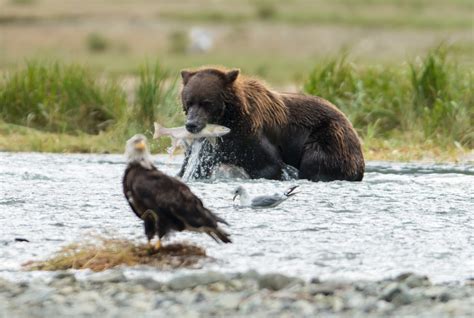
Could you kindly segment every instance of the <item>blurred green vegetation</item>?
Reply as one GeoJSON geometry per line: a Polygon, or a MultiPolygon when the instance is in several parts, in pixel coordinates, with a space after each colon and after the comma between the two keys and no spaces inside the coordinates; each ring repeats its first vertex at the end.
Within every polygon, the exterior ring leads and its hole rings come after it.
{"type": "Polygon", "coordinates": [[[446,2],[440,1],[420,1],[390,0],[386,1],[368,0],[310,1],[286,1],[259,0],[239,3],[235,5],[234,11],[229,9],[230,4],[236,1],[229,1],[229,6],[213,6],[203,10],[188,10],[166,9],[160,10],[159,17],[166,19],[185,23],[194,22],[217,24],[225,23],[230,24],[237,24],[257,22],[311,25],[331,25],[352,26],[364,28],[404,28],[427,29],[449,29],[470,28],[472,24],[472,16],[466,13],[472,9],[472,3],[463,0],[446,2]],[[439,11],[445,9],[449,12],[454,8],[462,14],[446,15],[440,18],[439,11]],[[430,10],[438,11],[435,15],[430,10]],[[246,3],[248,6],[240,5],[246,3]]]}
{"type": "MultiPolygon", "coordinates": [[[[183,117],[178,95],[179,89],[177,74],[168,70],[158,63],[144,63],[139,68],[133,85],[123,85],[118,78],[108,77],[97,80],[93,72],[86,68],[73,64],[35,62],[28,62],[24,67],[8,73],[0,81],[0,149],[21,151],[90,152],[121,152],[125,139],[139,131],[151,138],[154,120],[169,127],[183,124],[183,117]]],[[[303,87],[305,92],[323,97],[336,105],[348,116],[364,142],[364,146],[369,158],[385,159],[389,158],[404,159],[422,158],[427,149],[450,153],[455,149],[472,149],[474,145],[474,73],[472,69],[463,67],[450,59],[448,47],[440,46],[423,57],[399,64],[366,66],[351,63],[348,54],[342,53],[337,57],[319,63],[306,74],[303,87]],[[377,155],[377,148],[387,152],[388,157],[377,155]]],[[[169,140],[160,140],[152,144],[152,151],[163,151],[169,140]]]]}
{"type": "Polygon", "coordinates": [[[177,76],[173,76],[158,63],[152,65],[146,63],[140,68],[139,75],[139,82],[135,94],[135,102],[133,106],[133,110],[130,117],[134,120],[139,127],[153,127],[153,122],[156,121],[170,125],[183,124],[181,113],[181,109],[178,105],[178,101],[177,97],[178,93],[177,76]]]}
{"type": "Polygon", "coordinates": [[[307,93],[324,97],[339,107],[350,119],[363,138],[398,138],[407,133],[418,142],[422,143],[432,139],[438,144],[445,146],[451,145],[455,142],[469,148],[474,148],[474,70],[463,68],[448,59],[446,48],[440,47],[429,52],[425,58],[401,65],[387,66],[358,67],[349,62],[345,54],[320,65],[313,70],[306,81],[304,88],[307,93]]]}
{"type": "Polygon", "coordinates": [[[30,5],[35,4],[36,0],[9,0],[10,3],[14,5],[30,5]]]}
{"type": "Polygon", "coordinates": [[[89,34],[86,39],[86,44],[90,52],[102,52],[108,49],[109,48],[109,44],[107,39],[106,39],[104,35],[103,35],[99,33],[96,32],[89,34]]]}
{"type": "Polygon", "coordinates": [[[223,65],[241,68],[244,73],[258,75],[279,86],[301,85],[309,70],[326,56],[335,56],[344,47],[351,48],[351,60],[359,64],[374,64],[395,65],[424,53],[435,44],[444,41],[452,46],[451,55],[468,68],[473,66],[474,41],[472,35],[473,0],[290,0],[228,0],[224,1],[206,0],[147,0],[137,1],[89,0],[66,2],[58,0],[5,0],[0,11],[1,38],[0,43],[0,72],[10,72],[25,60],[47,58],[72,63],[83,63],[97,74],[107,73],[106,77],[136,75],[144,58],[162,61],[170,71],[177,73],[180,69],[205,65],[223,65]],[[192,50],[200,40],[196,29],[208,35],[211,44],[204,50],[192,50]],[[33,5],[18,5],[24,2],[33,5]]]}
{"type": "MultiPolygon", "coordinates": [[[[21,151],[74,152],[121,152],[125,140],[136,133],[144,133],[150,138],[153,133],[153,121],[157,120],[168,125],[176,125],[182,122],[177,97],[177,81],[158,64],[145,64],[139,68],[139,81],[132,93],[133,102],[128,105],[125,90],[112,78],[96,80],[93,72],[81,65],[33,61],[27,63],[24,67],[6,75],[0,82],[0,133],[6,138],[0,138],[0,148],[21,151]],[[11,142],[10,137],[21,140],[16,142],[11,142]]],[[[153,145],[152,150],[163,150],[167,143],[161,140],[153,145]]]]}
{"type": "Polygon", "coordinates": [[[26,67],[6,75],[0,83],[0,118],[7,122],[52,132],[67,133],[73,133],[80,131],[87,133],[97,133],[110,127],[121,117],[126,105],[124,92],[114,83],[100,83],[95,77],[80,66],[72,64],[28,62],[26,67]]]}

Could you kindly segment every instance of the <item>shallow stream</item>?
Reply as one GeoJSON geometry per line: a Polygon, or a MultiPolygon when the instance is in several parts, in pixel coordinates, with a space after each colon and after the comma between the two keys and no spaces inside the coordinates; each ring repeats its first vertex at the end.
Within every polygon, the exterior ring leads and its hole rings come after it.
{"type": "MultiPolygon", "coordinates": [[[[364,182],[346,182],[312,183],[307,181],[223,180],[208,182],[189,182],[191,189],[202,198],[206,206],[220,215],[230,223],[233,244],[219,245],[203,234],[179,233],[171,237],[171,241],[190,241],[205,247],[213,260],[203,264],[203,270],[234,272],[254,269],[260,272],[277,272],[309,278],[317,276],[324,278],[358,278],[377,279],[408,271],[426,274],[434,281],[462,281],[474,275],[474,165],[448,165],[404,163],[368,162],[364,182]],[[299,184],[299,194],[274,209],[260,210],[237,208],[233,205],[231,192],[238,185],[244,185],[251,195],[281,191],[294,184],[299,184]]],[[[131,211],[122,195],[121,180],[126,164],[122,155],[75,155],[20,153],[0,153],[0,276],[29,277],[36,274],[21,272],[21,264],[27,261],[45,258],[65,244],[80,240],[91,234],[106,234],[145,242],[142,224],[131,211]],[[15,238],[25,238],[31,242],[15,242],[15,238]]],[[[155,164],[167,173],[174,174],[179,170],[181,156],[170,162],[167,156],[157,155],[155,164]]],[[[165,273],[144,268],[130,269],[130,275],[145,273],[161,276],[175,275],[181,272],[165,273]]]]}

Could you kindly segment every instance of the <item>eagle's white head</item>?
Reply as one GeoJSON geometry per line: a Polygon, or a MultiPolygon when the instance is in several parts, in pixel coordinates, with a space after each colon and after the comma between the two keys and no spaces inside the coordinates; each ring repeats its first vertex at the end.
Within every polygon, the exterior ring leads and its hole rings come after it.
{"type": "Polygon", "coordinates": [[[153,166],[150,153],[147,144],[147,139],[144,135],[140,134],[136,134],[127,141],[125,149],[125,155],[128,163],[138,163],[142,165],[145,169],[151,169],[153,166]]]}

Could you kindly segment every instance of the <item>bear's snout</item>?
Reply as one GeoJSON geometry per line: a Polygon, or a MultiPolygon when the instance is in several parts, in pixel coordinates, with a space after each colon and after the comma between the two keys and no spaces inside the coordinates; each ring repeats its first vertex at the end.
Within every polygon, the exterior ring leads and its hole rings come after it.
{"type": "Polygon", "coordinates": [[[195,121],[187,121],[185,125],[186,130],[187,130],[191,133],[197,133],[201,131],[205,126],[204,124],[201,124],[195,121]]]}
{"type": "Polygon", "coordinates": [[[185,126],[186,130],[190,132],[191,133],[198,133],[204,129],[208,121],[208,116],[207,112],[203,107],[199,107],[194,105],[189,108],[187,114],[187,120],[185,126]]]}

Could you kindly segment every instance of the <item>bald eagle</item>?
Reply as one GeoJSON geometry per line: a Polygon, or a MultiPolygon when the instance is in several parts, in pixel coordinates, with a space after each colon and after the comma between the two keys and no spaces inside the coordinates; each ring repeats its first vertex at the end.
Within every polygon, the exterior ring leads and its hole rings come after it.
{"type": "Polygon", "coordinates": [[[202,202],[197,196],[193,194],[188,186],[176,178],[168,176],[157,169],[152,163],[145,136],[138,134],[129,139],[126,144],[125,152],[128,164],[123,179],[123,192],[133,212],[144,221],[144,226],[149,245],[154,236],[158,234],[158,241],[155,248],[160,248],[160,240],[171,231],[181,231],[186,230],[206,233],[218,242],[231,243],[230,235],[218,226],[218,223],[229,224],[203,206],[202,202]]]}

